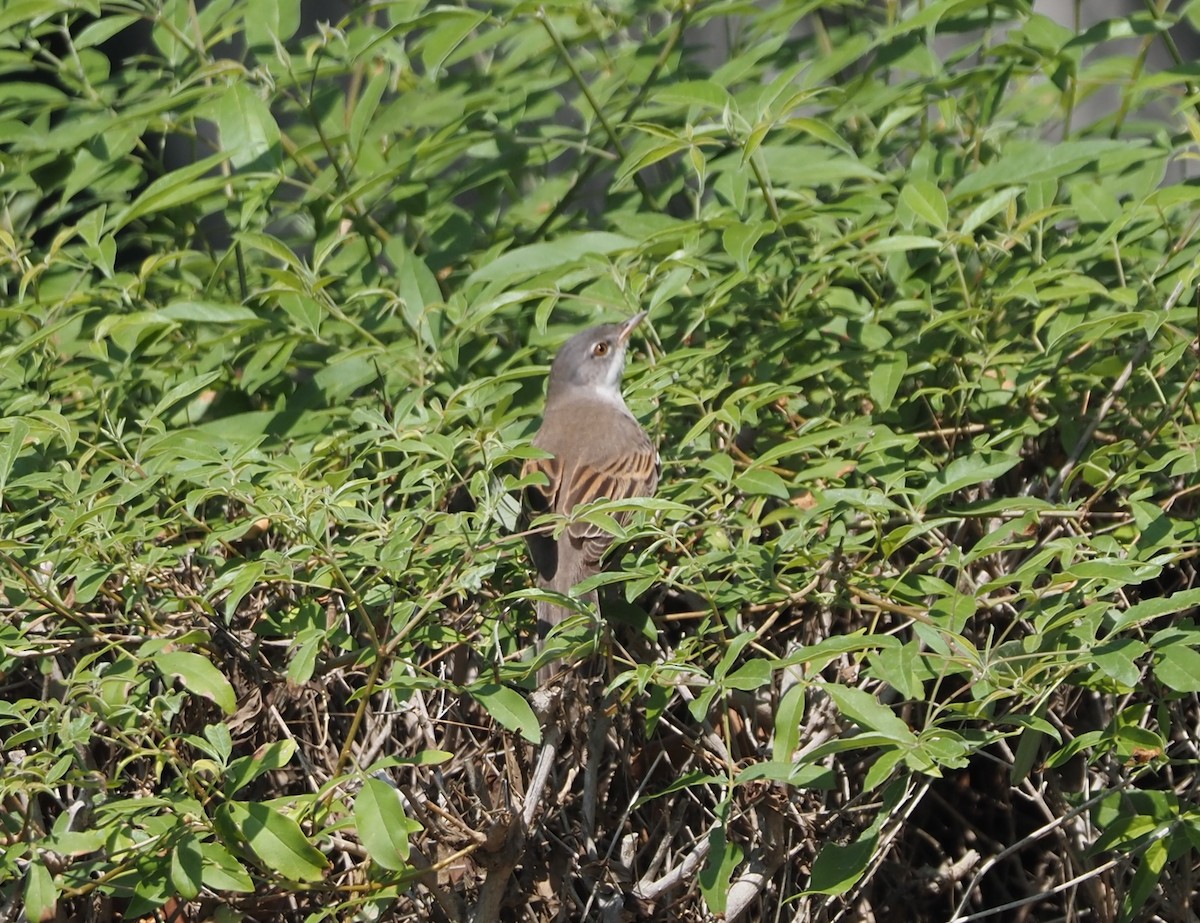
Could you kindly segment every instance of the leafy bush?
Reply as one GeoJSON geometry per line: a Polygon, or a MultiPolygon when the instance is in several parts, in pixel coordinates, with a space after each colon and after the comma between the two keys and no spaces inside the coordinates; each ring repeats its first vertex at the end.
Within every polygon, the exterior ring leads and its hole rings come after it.
{"type": "MultiPolygon", "coordinates": [[[[1024,906],[1040,917],[1189,920],[1200,839],[1196,786],[1200,630],[1197,626],[1197,186],[1179,178],[1200,137],[1191,67],[1151,68],[1146,53],[1200,28],[1200,3],[1164,4],[1077,34],[1018,2],[605,4],[363,5],[336,24],[301,24],[300,3],[0,2],[0,401],[0,647],[4,895],[30,917],[235,919],[700,917],[976,919],[1024,906]],[[663,447],[663,485],[625,528],[604,504],[583,514],[631,541],[608,574],[607,691],[594,705],[542,728],[529,704],[531,582],[514,503],[550,353],[573,329],[649,309],[651,336],[627,377],[628,403],[663,447]],[[1108,92],[1119,104],[1093,121],[1078,106],[1108,92]]],[[[555,647],[577,656],[594,647],[586,616],[555,647]]]]}

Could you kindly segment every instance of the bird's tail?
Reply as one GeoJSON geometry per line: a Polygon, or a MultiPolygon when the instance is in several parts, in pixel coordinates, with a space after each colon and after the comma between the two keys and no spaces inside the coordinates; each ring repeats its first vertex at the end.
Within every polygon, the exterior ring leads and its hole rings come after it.
{"type": "MultiPolygon", "coordinates": [[[[544,649],[546,637],[555,626],[576,613],[572,610],[546,601],[540,601],[537,605],[537,649],[539,653],[544,649]]],[[[537,685],[541,688],[561,675],[565,667],[564,662],[558,658],[542,666],[537,673],[537,685]]],[[[598,607],[598,597],[594,591],[580,598],[596,611],[598,607]]],[[[549,587],[565,594],[571,587],[565,588],[549,587]]]]}

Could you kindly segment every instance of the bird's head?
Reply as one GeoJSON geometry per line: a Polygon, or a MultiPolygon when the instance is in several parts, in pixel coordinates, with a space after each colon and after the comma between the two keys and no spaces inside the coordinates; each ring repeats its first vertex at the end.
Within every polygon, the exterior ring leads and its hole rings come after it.
{"type": "Polygon", "coordinates": [[[568,394],[584,394],[621,401],[620,387],[628,341],[633,329],[646,317],[646,312],[640,312],[623,323],[597,326],[575,335],[560,348],[552,364],[548,389],[548,399],[558,399],[568,394]]]}

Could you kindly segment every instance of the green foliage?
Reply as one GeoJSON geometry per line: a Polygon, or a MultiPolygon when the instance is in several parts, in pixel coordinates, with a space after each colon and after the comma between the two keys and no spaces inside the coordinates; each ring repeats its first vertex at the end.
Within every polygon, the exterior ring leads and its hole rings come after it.
{"type": "MultiPolygon", "coordinates": [[[[1200,841],[1194,795],[1200,682],[1197,363],[1200,190],[1182,177],[1200,138],[1193,68],[1148,56],[1200,28],[1200,3],[1160,4],[1076,33],[1019,2],[803,3],[360,4],[340,23],[303,23],[299,3],[0,0],[0,721],[0,888],[34,920],[102,905],[129,918],[188,903],[200,916],[485,915],[499,881],[546,918],[613,891],[674,914],[788,908],[812,921],[868,906],[877,919],[960,919],[1024,895],[1040,916],[1183,920],[1200,841]],[[515,503],[549,355],[571,330],[647,309],[651,334],[627,375],[627,402],[662,447],[659,497],[581,513],[629,542],[624,557],[591,585],[607,587],[609,696],[564,745],[563,791],[521,822],[532,744],[556,745],[530,705],[532,592],[515,503]]],[[[589,615],[554,636],[555,657],[596,647],[589,615]]]]}

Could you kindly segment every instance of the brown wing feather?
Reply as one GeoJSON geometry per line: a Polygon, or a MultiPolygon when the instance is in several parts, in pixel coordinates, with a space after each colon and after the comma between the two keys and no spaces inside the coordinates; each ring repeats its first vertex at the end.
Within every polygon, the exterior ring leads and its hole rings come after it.
{"type": "Polygon", "coordinates": [[[545,475],[547,483],[543,485],[536,484],[528,485],[524,488],[523,502],[530,511],[538,515],[554,509],[560,481],[560,466],[556,457],[526,459],[521,470],[522,480],[540,472],[545,475]]]}
{"type": "MultiPolygon", "coordinates": [[[[523,465],[521,474],[523,479],[539,472],[546,476],[546,485],[531,484],[524,487],[522,499],[527,521],[554,509],[560,483],[560,465],[555,457],[528,459],[523,465]]],[[[552,534],[548,531],[526,535],[526,543],[537,571],[544,580],[552,580],[558,568],[558,548],[552,534]]]]}
{"type": "MultiPolygon", "coordinates": [[[[614,427],[628,427],[624,433],[633,445],[619,454],[611,454],[613,444],[621,441],[607,431],[597,445],[595,431],[572,431],[570,427],[550,430],[540,429],[532,444],[554,454],[550,457],[526,460],[522,470],[523,477],[539,472],[546,475],[547,486],[529,485],[524,489],[523,504],[530,518],[552,511],[569,516],[576,507],[599,499],[622,500],[653,495],[658,481],[658,456],[649,439],[633,418],[615,422],[614,427]],[[578,462],[579,454],[595,459],[593,463],[578,462]]],[[[549,532],[528,536],[526,541],[541,580],[562,592],[599,569],[601,558],[614,539],[602,529],[584,521],[570,524],[556,543],[549,532]]],[[[595,408],[584,404],[574,412],[574,419],[587,420],[610,409],[606,407],[595,408]]],[[[618,521],[624,522],[629,516],[619,514],[618,521]]]]}
{"type": "MultiPolygon", "coordinates": [[[[656,488],[658,479],[658,455],[647,440],[633,451],[608,459],[601,467],[579,466],[572,480],[570,496],[565,498],[561,508],[571,511],[578,505],[602,498],[620,500],[652,496],[656,488]]],[[[589,545],[587,558],[597,563],[613,538],[600,528],[585,522],[576,522],[568,527],[567,534],[573,543],[585,543],[589,545]]],[[[629,517],[625,514],[618,514],[618,521],[624,523],[629,517]]]]}

